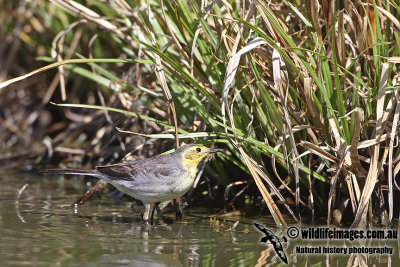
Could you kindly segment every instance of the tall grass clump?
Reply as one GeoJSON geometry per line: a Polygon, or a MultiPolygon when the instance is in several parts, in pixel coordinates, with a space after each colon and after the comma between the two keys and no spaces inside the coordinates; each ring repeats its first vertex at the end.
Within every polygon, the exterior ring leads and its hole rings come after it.
{"type": "MultiPolygon", "coordinates": [[[[328,224],[352,223],[353,227],[364,226],[368,223],[390,224],[399,207],[394,201],[398,188],[395,178],[400,168],[398,143],[399,101],[399,50],[400,6],[394,1],[192,1],[78,1],[53,0],[48,3],[38,0],[39,6],[29,6],[54,36],[51,46],[45,46],[48,55],[38,58],[45,62],[54,62],[45,68],[58,68],[59,106],[102,110],[110,114],[116,112],[125,114],[128,118],[139,117],[156,129],[147,134],[130,125],[124,125],[124,129],[152,139],[191,139],[208,144],[216,143],[227,148],[228,152],[212,162],[218,174],[213,176],[225,188],[238,187],[237,197],[248,188],[248,183],[254,182],[277,225],[286,225],[285,213],[297,222],[310,214],[313,221],[322,216],[328,224]],[[61,103],[81,89],[86,94],[93,94],[89,87],[97,88],[107,101],[87,101],[81,95],[79,103],[61,103]],[[230,166],[242,170],[247,176],[235,177],[230,166]],[[106,102],[116,97],[120,105],[107,107],[106,102]]],[[[0,90],[7,90],[9,84],[27,79],[36,73],[32,73],[0,84],[0,90]]]]}

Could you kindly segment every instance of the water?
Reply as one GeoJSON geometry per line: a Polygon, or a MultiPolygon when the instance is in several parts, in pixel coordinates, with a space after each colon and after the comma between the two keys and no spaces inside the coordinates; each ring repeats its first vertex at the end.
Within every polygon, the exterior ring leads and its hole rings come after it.
{"type": "MultiPolygon", "coordinates": [[[[103,193],[100,200],[96,195],[75,212],[69,206],[86,191],[87,187],[78,177],[63,178],[51,176],[38,176],[26,174],[0,174],[0,262],[2,266],[156,266],[273,266],[277,265],[286,266],[278,257],[271,244],[258,243],[264,235],[256,229],[251,222],[256,221],[268,226],[271,231],[278,235],[286,234],[285,230],[279,231],[273,228],[273,222],[264,218],[233,218],[224,222],[220,220],[228,229],[236,220],[240,221],[234,232],[220,230],[216,232],[207,217],[211,211],[189,208],[185,209],[184,220],[180,222],[174,222],[172,213],[163,213],[159,224],[149,229],[143,226],[139,219],[141,206],[131,207],[131,202],[119,200],[103,193]],[[18,191],[26,184],[28,185],[17,200],[18,191]]],[[[365,254],[356,255],[302,254],[296,253],[296,246],[316,247],[320,245],[327,246],[327,242],[296,240],[282,243],[290,265],[307,265],[336,266],[352,264],[358,265],[396,266],[400,263],[397,240],[380,242],[380,246],[386,245],[394,248],[393,255],[365,254]]],[[[374,243],[353,243],[348,246],[374,246],[374,243]]],[[[342,246],[345,242],[341,241],[337,244],[330,242],[328,246],[342,246]]]]}

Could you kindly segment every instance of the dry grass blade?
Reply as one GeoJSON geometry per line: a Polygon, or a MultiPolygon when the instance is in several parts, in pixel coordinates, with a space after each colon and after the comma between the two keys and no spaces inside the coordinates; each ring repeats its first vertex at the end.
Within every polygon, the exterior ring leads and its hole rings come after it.
{"type": "MultiPolygon", "coordinates": [[[[51,53],[54,60],[56,57],[59,62],[63,60],[62,55],[64,44],[65,36],[70,32],[77,26],[88,21],[83,19],[73,23],[66,29],[57,34],[52,43],[52,49],[51,53]],[[58,53],[56,48],[58,42],[58,53]]],[[[57,76],[60,84],[61,96],[62,101],[66,101],[66,93],[65,82],[64,69],[63,65],[58,66],[59,71],[57,76]]],[[[76,39],[74,36],[74,41],[71,45],[70,49],[69,49],[67,54],[64,59],[70,59],[74,52],[80,38],[82,31],[80,30],[75,33],[76,39]]]]}
{"type": "Polygon", "coordinates": [[[239,151],[243,158],[253,177],[255,181],[257,186],[261,193],[275,221],[275,222],[278,226],[282,226],[286,227],[288,225],[287,224],[278,208],[275,203],[270,194],[264,185],[257,172],[254,166],[249,157],[245,152],[242,147],[238,146],[239,151]]]}
{"type": "Polygon", "coordinates": [[[67,60],[63,60],[46,66],[35,70],[26,74],[20,76],[0,83],[0,89],[4,88],[10,85],[19,81],[21,81],[28,78],[32,76],[51,69],[62,65],[69,64],[74,64],[95,62],[99,62],[120,63],[129,63],[133,62],[131,60],[115,59],[69,59],[67,60]]]}
{"type": "Polygon", "coordinates": [[[312,1],[308,2],[310,6],[310,11],[314,29],[315,29],[320,43],[322,44],[323,42],[323,38],[321,28],[319,23],[320,19],[318,12],[319,7],[317,6],[319,5],[318,1],[312,1]]]}
{"type": "MultiPolygon", "coordinates": [[[[257,47],[266,43],[266,41],[261,38],[256,38],[251,41],[243,48],[237,53],[232,56],[229,61],[227,66],[226,73],[224,78],[222,96],[222,108],[221,106],[222,112],[223,124],[226,125],[226,110],[228,113],[229,117],[233,117],[230,113],[228,101],[228,96],[230,87],[234,80],[237,69],[239,65],[241,55],[245,54],[252,49],[257,47]]],[[[225,132],[228,140],[232,140],[228,136],[228,129],[229,128],[225,127],[225,132]]],[[[231,144],[235,146],[234,142],[231,144]]],[[[231,125],[234,127],[234,124],[231,125]]]]}
{"type": "MultiPolygon", "coordinates": [[[[274,29],[272,25],[268,19],[265,13],[263,12],[262,11],[260,6],[258,4],[257,6],[263,19],[264,20],[269,33],[270,33],[273,39],[279,42],[282,42],[282,38],[280,37],[278,38],[277,34],[274,29]]],[[[273,13],[268,6],[264,4],[264,8],[269,11],[270,14],[274,14],[273,13]]],[[[263,3],[261,0],[260,4],[263,5],[263,3]]]]}
{"type": "Polygon", "coordinates": [[[313,94],[312,85],[312,78],[308,77],[304,78],[304,92],[307,106],[310,113],[313,119],[314,125],[318,126],[318,130],[324,132],[324,128],[325,129],[321,120],[321,114],[317,107],[316,108],[315,102],[313,99],[312,92],[313,94]]]}
{"type": "Polygon", "coordinates": [[[390,134],[382,134],[380,138],[378,139],[372,139],[368,140],[360,141],[357,146],[357,149],[361,149],[373,146],[377,144],[387,140],[390,139],[390,134]]]}
{"type": "MultiPolygon", "coordinates": [[[[235,76],[237,69],[239,65],[241,55],[242,55],[255,48],[261,45],[267,43],[262,38],[256,38],[250,42],[237,53],[231,57],[229,61],[224,79],[223,87],[222,100],[222,110],[223,124],[226,125],[226,112],[228,115],[232,128],[235,129],[233,115],[230,111],[228,102],[228,98],[229,92],[235,76]]],[[[277,225],[286,226],[287,224],[282,215],[262,181],[259,176],[251,160],[240,145],[239,145],[237,136],[234,131],[236,141],[234,140],[228,135],[228,127],[225,128],[226,137],[233,146],[239,151],[242,156],[254,179],[258,188],[262,195],[277,225]]]]}
{"type": "Polygon", "coordinates": [[[331,221],[332,205],[334,202],[336,196],[335,191],[336,193],[336,186],[339,175],[345,163],[345,157],[344,155],[341,157],[342,159],[336,171],[335,172],[335,176],[331,179],[330,184],[330,189],[328,197],[328,208],[327,225],[329,226],[331,221]]]}
{"type": "Polygon", "coordinates": [[[400,57],[389,57],[388,59],[388,63],[400,63],[400,57]]]}
{"type": "Polygon", "coordinates": [[[320,147],[307,141],[302,141],[298,144],[312,153],[320,157],[335,163],[339,163],[341,161],[329,153],[324,150],[320,147]]]}
{"type": "MultiPolygon", "coordinates": [[[[190,56],[190,63],[191,75],[193,75],[194,71],[194,52],[195,54],[197,40],[202,29],[201,26],[201,24],[199,24],[195,33],[193,39],[190,56]]],[[[203,19],[206,19],[210,11],[213,6],[213,3],[211,2],[208,7],[205,8],[205,13],[207,14],[204,14],[203,19]]],[[[204,8],[203,4],[205,4],[206,3],[202,1],[202,5],[201,9],[204,10],[204,8]]]]}
{"type": "Polygon", "coordinates": [[[96,186],[91,187],[87,192],[72,204],[73,207],[77,206],[81,206],[90,198],[97,192],[107,185],[107,181],[106,183],[104,180],[100,180],[94,185],[96,186]]]}
{"type": "Polygon", "coordinates": [[[344,32],[345,34],[344,27],[344,20],[343,16],[344,10],[340,10],[338,14],[338,23],[337,21],[338,26],[337,33],[337,47],[339,59],[340,64],[343,66],[345,65],[345,41],[344,32]]]}
{"type": "Polygon", "coordinates": [[[361,195],[359,186],[357,181],[357,177],[365,179],[367,174],[366,170],[362,166],[360,161],[358,151],[358,147],[361,129],[361,119],[362,113],[357,107],[353,114],[354,118],[354,126],[355,124],[353,136],[349,150],[350,150],[350,167],[351,173],[347,171],[345,180],[347,184],[348,189],[353,212],[355,215],[358,206],[360,195],[361,195]]]}
{"type": "Polygon", "coordinates": [[[395,92],[396,103],[396,107],[393,120],[391,133],[391,137],[389,145],[389,152],[388,173],[388,190],[389,216],[388,221],[389,219],[389,224],[390,224],[393,218],[393,153],[394,141],[395,139],[398,126],[400,110],[400,105],[399,90],[398,88],[395,92]]]}
{"type": "MultiPolygon", "coordinates": [[[[284,181],[280,176],[276,168],[276,156],[274,155],[271,156],[271,161],[272,169],[275,175],[275,176],[279,181],[288,191],[288,192],[294,196],[295,196],[295,192],[292,191],[292,190],[284,181]]],[[[277,151],[282,144],[281,143],[274,147],[274,149],[277,151]]],[[[301,157],[301,156],[302,155],[298,156],[301,157]]]]}
{"type": "MultiPolygon", "coordinates": [[[[371,195],[375,186],[377,180],[379,168],[378,167],[380,141],[374,147],[373,154],[371,159],[370,166],[367,177],[365,185],[360,199],[360,203],[358,207],[356,215],[351,227],[360,227],[366,225],[366,221],[367,209],[371,195]]],[[[387,84],[389,64],[384,62],[382,65],[382,72],[377,100],[376,115],[376,124],[375,131],[376,139],[379,141],[382,135],[382,127],[383,113],[385,93],[386,84],[387,84]]]]}
{"type": "Polygon", "coordinates": [[[359,199],[361,194],[360,191],[358,184],[357,179],[355,175],[347,171],[345,180],[349,191],[350,199],[352,207],[353,213],[355,214],[357,210],[359,199]]]}
{"type": "MultiPolygon", "coordinates": [[[[283,132],[285,136],[288,135],[291,147],[291,152],[293,156],[293,170],[295,178],[296,188],[296,192],[295,201],[297,209],[299,210],[300,194],[300,188],[299,165],[299,154],[297,150],[291,123],[287,105],[289,89],[288,86],[286,89],[283,83],[283,78],[281,74],[284,73],[284,82],[288,85],[288,74],[285,65],[280,56],[279,52],[275,49],[273,49],[272,56],[273,73],[274,83],[274,87],[279,93],[282,105],[283,112],[284,116],[284,123],[283,132]]],[[[287,166],[290,166],[288,158],[287,166]]],[[[285,144],[285,142],[282,143],[285,144]]]]}
{"type": "Polygon", "coordinates": [[[329,118],[328,121],[329,121],[330,129],[332,132],[333,136],[335,140],[336,145],[335,148],[338,152],[339,150],[340,152],[341,148],[345,147],[345,142],[341,136],[338,129],[334,119],[333,118],[329,118]]]}
{"type": "Polygon", "coordinates": [[[366,177],[367,172],[365,170],[362,166],[360,161],[359,159],[358,148],[361,129],[361,111],[357,108],[354,112],[354,123],[355,125],[353,137],[351,141],[350,152],[350,156],[351,162],[350,169],[353,173],[359,177],[366,177]]]}
{"type": "Polygon", "coordinates": [[[77,17],[81,17],[93,22],[97,24],[105,29],[113,32],[118,35],[118,36],[123,38],[126,37],[124,33],[115,26],[115,25],[104,19],[99,15],[95,12],[78,3],[74,1],[68,0],[50,0],[52,3],[58,6],[67,12],[77,17]]]}
{"type": "MultiPolygon", "coordinates": [[[[271,8],[266,1],[258,1],[257,10],[258,8],[260,15],[261,13],[262,18],[265,23],[269,33],[275,41],[275,42],[281,44],[283,48],[284,47],[288,47],[289,46],[287,42],[285,40],[279,33],[279,32],[275,27],[268,17],[264,12],[264,10],[275,20],[280,22],[280,25],[284,30],[286,33],[288,30],[287,26],[277,17],[271,8]]],[[[296,64],[299,68],[304,70],[304,65],[302,61],[296,52],[292,50],[288,50],[287,52],[289,53],[296,64]]],[[[301,71],[304,76],[304,77],[308,77],[309,73],[305,71],[301,71]]]]}
{"type": "MultiPolygon", "coordinates": [[[[182,47],[174,32],[169,23],[166,23],[166,24],[168,31],[172,38],[175,44],[178,48],[180,55],[182,55],[187,62],[190,62],[190,60],[188,56],[182,47]]],[[[161,5],[161,10],[163,14],[165,22],[166,20],[167,22],[167,16],[165,12],[164,1],[162,0],[160,1],[161,5]]]]}
{"type": "Polygon", "coordinates": [[[389,12],[381,7],[379,7],[378,5],[376,6],[377,10],[378,10],[383,14],[387,16],[394,24],[398,29],[399,31],[400,29],[400,23],[398,19],[389,12]]]}
{"type": "MultiPolygon", "coordinates": [[[[160,84],[162,88],[171,113],[170,114],[175,127],[176,145],[177,149],[179,146],[179,141],[178,124],[175,107],[174,101],[173,101],[171,93],[168,87],[165,75],[163,68],[161,57],[158,54],[154,53],[154,57],[156,61],[155,68],[155,72],[156,74],[158,79],[157,79],[160,84]]],[[[150,32],[152,42],[154,46],[157,46],[157,43],[155,39],[154,31],[150,23],[150,29],[149,34],[150,32]]],[[[148,11],[149,21],[151,21],[151,10],[149,4],[148,6],[148,11]]]]}
{"type": "MultiPolygon", "coordinates": [[[[266,175],[266,173],[262,171],[261,167],[251,158],[248,158],[251,160],[254,167],[258,174],[269,186],[271,190],[271,194],[275,194],[282,202],[282,203],[296,222],[298,222],[298,218],[297,218],[285,199],[282,195],[279,190],[274,184],[270,178],[266,175]]],[[[294,196],[295,196],[295,194],[280,178],[279,180],[284,186],[288,191],[288,192],[294,196]]],[[[307,206],[306,205],[301,199],[300,202],[303,206],[307,206]]]]}

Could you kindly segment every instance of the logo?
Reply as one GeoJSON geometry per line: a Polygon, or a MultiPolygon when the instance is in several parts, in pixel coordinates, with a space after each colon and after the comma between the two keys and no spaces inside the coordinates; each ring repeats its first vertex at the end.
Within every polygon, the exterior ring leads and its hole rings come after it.
{"type": "Polygon", "coordinates": [[[287,256],[283,250],[282,242],[287,242],[287,238],[284,236],[281,238],[277,236],[270,230],[266,228],[262,225],[258,223],[254,223],[255,227],[263,233],[265,234],[265,237],[262,237],[260,241],[261,243],[265,243],[270,242],[274,247],[275,251],[282,261],[288,264],[287,256]]]}

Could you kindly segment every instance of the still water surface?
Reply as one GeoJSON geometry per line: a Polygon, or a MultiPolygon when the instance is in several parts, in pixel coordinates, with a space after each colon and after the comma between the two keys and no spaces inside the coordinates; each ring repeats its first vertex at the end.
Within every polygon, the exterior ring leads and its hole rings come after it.
{"type": "MultiPolygon", "coordinates": [[[[70,208],[71,204],[87,190],[87,186],[77,177],[68,177],[64,179],[52,176],[36,176],[28,173],[20,174],[0,174],[0,262],[3,266],[159,266],[286,266],[276,254],[272,245],[258,242],[264,235],[253,226],[251,222],[256,221],[265,225],[274,233],[281,236],[286,234],[285,230],[275,229],[272,220],[267,218],[231,218],[223,223],[229,228],[235,221],[240,220],[234,232],[229,233],[213,231],[208,216],[211,211],[185,208],[184,221],[173,222],[173,215],[167,212],[162,214],[163,222],[147,230],[139,220],[141,206],[132,206],[130,201],[122,201],[103,193],[101,200],[95,196],[76,212],[70,208]],[[28,184],[17,202],[18,191],[26,184],[28,184]]],[[[400,264],[397,240],[377,243],[346,242],[348,247],[357,246],[391,247],[395,250],[390,257],[386,254],[354,254],[350,255],[334,254],[296,254],[296,246],[308,247],[329,246],[345,247],[345,242],[333,243],[309,241],[290,239],[282,245],[289,261],[289,266],[301,265],[334,266],[344,266],[350,264],[354,266],[396,266],[400,264]]]]}

